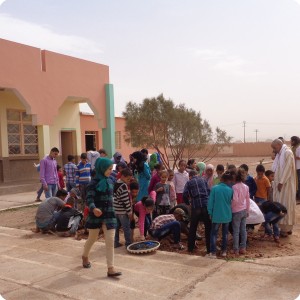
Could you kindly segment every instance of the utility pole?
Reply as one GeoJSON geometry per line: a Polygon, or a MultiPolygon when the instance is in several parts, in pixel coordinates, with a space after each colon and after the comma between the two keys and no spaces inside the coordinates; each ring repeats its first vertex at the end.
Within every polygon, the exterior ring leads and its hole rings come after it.
{"type": "Polygon", "coordinates": [[[246,143],[245,136],[245,135],[246,121],[243,121],[244,133],[244,143],[246,143]]]}
{"type": "Polygon", "coordinates": [[[256,129],[254,131],[256,134],[256,144],[258,141],[257,135],[259,131],[260,130],[256,129]]]}

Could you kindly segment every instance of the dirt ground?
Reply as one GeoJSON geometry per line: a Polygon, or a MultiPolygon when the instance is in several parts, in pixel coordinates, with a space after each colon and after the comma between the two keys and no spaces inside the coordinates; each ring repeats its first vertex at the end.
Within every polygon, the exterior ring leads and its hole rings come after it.
{"type": "MultiPolygon", "coordinates": [[[[293,234],[285,238],[281,238],[279,245],[272,240],[265,240],[260,237],[264,233],[258,230],[259,224],[255,229],[253,233],[248,235],[249,244],[247,248],[247,255],[236,258],[229,252],[232,248],[232,237],[229,233],[229,242],[228,240],[229,249],[227,259],[239,259],[239,260],[255,258],[265,258],[287,256],[300,255],[300,225],[296,225],[293,230],[293,234]]],[[[30,207],[0,212],[0,226],[23,229],[29,230],[35,226],[34,219],[37,208],[35,205],[34,207],[30,207]]],[[[160,250],[165,251],[178,252],[187,254],[187,237],[182,234],[182,242],[185,247],[185,250],[178,251],[173,249],[171,244],[167,238],[161,241],[160,250]]],[[[205,242],[204,239],[197,242],[198,246],[194,251],[194,255],[204,256],[206,253],[205,242]]],[[[297,224],[300,224],[300,205],[297,205],[297,224]]],[[[136,228],[135,232],[136,240],[138,235],[138,228],[136,228]]],[[[200,234],[204,236],[203,228],[200,229],[200,234]]],[[[81,238],[86,238],[87,236],[81,234],[81,238]]],[[[100,235],[100,241],[103,241],[103,236],[100,235]]],[[[123,238],[123,234],[121,234],[121,243],[123,238]]]]}

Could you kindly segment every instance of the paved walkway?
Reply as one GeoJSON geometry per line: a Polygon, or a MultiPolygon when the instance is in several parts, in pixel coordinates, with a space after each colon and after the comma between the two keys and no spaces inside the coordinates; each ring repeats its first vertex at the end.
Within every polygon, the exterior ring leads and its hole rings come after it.
{"type": "Polygon", "coordinates": [[[197,299],[285,299],[296,299],[300,292],[300,256],[266,259],[248,262],[213,260],[205,258],[157,251],[156,253],[145,255],[133,255],[126,252],[124,248],[117,248],[115,265],[124,273],[120,279],[107,278],[105,260],[105,245],[99,242],[93,248],[90,258],[92,265],[92,269],[82,269],[81,264],[81,257],[84,241],[77,241],[70,238],[60,238],[53,236],[38,234],[34,234],[29,231],[0,227],[0,293],[6,300],[13,299],[74,299],[78,300],[97,299],[175,299],[184,299],[188,300],[197,299]]]}
{"type": "MultiPolygon", "coordinates": [[[[35,200],[37,195],[36,192],[24,192],[26,193],[21,193],[4,195],[0,195],[0,210],[2,210],[16,207],[33,204],[36,203],[35,200]]],[[[42,199],[44,199],[44,195],[42,195],[42,199]]]]}

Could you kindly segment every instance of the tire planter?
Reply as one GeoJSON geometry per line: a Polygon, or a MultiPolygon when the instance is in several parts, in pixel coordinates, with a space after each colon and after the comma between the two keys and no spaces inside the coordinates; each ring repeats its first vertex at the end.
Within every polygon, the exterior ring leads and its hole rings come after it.
{"type": "Polygon", "coordinates": [[[160,243],[156,241],[148,240],[150,241],[144,241],[136,242],[131,244],[127,247],[127,251],[133,254],[141,254],[148,253],[152,252],[156,250],[160,247],[160,243]]]}

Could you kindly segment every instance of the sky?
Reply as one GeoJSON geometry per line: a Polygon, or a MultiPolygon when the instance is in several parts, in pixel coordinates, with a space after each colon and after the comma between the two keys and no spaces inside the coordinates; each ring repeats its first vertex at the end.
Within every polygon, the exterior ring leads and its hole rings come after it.
{"type": "Polygon", "coordinates": [[[140,103],[147,97],[155,97],[162,93],[168,99],[172,99],[175,104],[185,103],[187,107],[201,112],[202,118],[207,120],[213,128],[218,127],[225,130],[234,140],[261,141],[282,136],[287,139],[294,135],[300,135],[300,0],[153,0],[149,1],[133,0],[88,0],[25,0],[0,0],[0,38],[9,40],[108,65],[110,69],[110,81],[114,86],[116,116],[121,116],[128,101],[140,103]]]}

